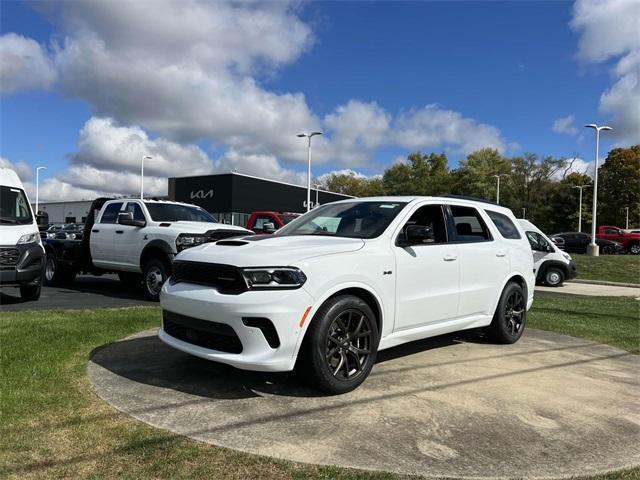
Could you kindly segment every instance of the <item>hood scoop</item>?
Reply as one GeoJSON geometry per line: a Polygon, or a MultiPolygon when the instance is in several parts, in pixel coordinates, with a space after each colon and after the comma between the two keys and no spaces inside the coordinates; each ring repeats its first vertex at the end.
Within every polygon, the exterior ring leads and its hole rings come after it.
{"type": "Polygon", "coordinates": [[[241,240],[221,240],[217,242],[216,241],[216,245],[229,246],[240,246],[247,245],[249,242],[241,240]]]}

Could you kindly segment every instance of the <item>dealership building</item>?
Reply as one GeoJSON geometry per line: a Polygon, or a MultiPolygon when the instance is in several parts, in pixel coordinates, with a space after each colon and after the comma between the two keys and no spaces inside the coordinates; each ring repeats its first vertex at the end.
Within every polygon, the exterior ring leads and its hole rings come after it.
{"type": "MultiPolygon", "coordinates": [[[[168,178],[168,198],[171,200],[199,205],[217,218],[220,222],[237,225],[245,225],[251,212],[260,211],[298,212],[303,214],[306,210],[307,187],[233,172],[232,173],[174,178],[168,178]]],[[[39,211],[47,213],[49,224],[85,222],[92,200],[82,200],[80,201],[54,202],[40,202],[39,211]]],[[[313,188],[311,192],[312,206],[345,199],[353,197],[313,188]]]]}

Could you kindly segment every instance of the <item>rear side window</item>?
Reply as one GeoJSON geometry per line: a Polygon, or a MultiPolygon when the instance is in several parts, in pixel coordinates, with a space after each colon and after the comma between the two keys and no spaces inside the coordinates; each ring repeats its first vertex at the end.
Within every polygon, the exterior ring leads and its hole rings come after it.
{"type": "Polygon", "coordinates": [[[488,215],[502,236],[506,239],[520,239],[521,237],[520,233],[515,225],[508,216],[494,211],[488,210],[484,210],[488,215]]]}
{"type": "Polygon", "coordinates": [[[100,223],[116,223],[118,215],[123,204],[122,202],[115,202],[117,203],[112,203],[107,206],[101,218],[100,223]]]}
{"type": "Polygon", "coordinates": [[[479,242],[492,240],[491,236],[487,227],[479,213],[476,209],[471,207],[451,206],[451,211],[455,225],[457,242],[479,242]]]}

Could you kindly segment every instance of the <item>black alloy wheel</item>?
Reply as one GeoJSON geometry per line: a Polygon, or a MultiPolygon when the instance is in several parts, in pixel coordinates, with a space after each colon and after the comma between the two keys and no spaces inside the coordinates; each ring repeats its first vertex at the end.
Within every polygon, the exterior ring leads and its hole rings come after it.
{"type": "Polygon", "coordinates": [[[514,282],[509,282],[503,291],[491,324],[489,328],[489,331],[494,340],[499,343],[510,344],[515,343],[522,335],[524,331],[526,323],[526,304],[527,302],[524,290],[520,285],[514,282]]]}
{"type": "Polygon", "coordinates": [[[333,321],[328,332],[325,357],[328,367],[336,378],[340,380],[348,380],[363,374],[363,368],[372,352],[371,347],[373,343],[373,330],[371,326],[371,320],[359,310],[349,309],[339,314],[333,321]]]}

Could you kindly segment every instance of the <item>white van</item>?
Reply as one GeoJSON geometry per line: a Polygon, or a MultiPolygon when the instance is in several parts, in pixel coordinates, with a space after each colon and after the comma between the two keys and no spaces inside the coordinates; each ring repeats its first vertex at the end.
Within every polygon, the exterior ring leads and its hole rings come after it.
{"type": "Polygon", "coordinates": [[[41,241],[36,220],[21,182],[18,176],[13,170],[6,168],[0,168],[0,287],[10,286],[19,288],[21,297],[24,301],[34,301],[39,299],[41,291],[44,263],[44,251],[41,241]]]}
{"type": "Polygon", "coordinates": [[[557,287],[561,286],[565,280],[569,280],[575,278],[577,273],[576,265],[569,254],[561,250],[555,243],[533,224],[527,220],[523,219],[518,219],[519,224],[525,232],[533,251],[534,263],[534,272],[536,275],[536,283],[545,284],[548,286],[557,287]]]}

